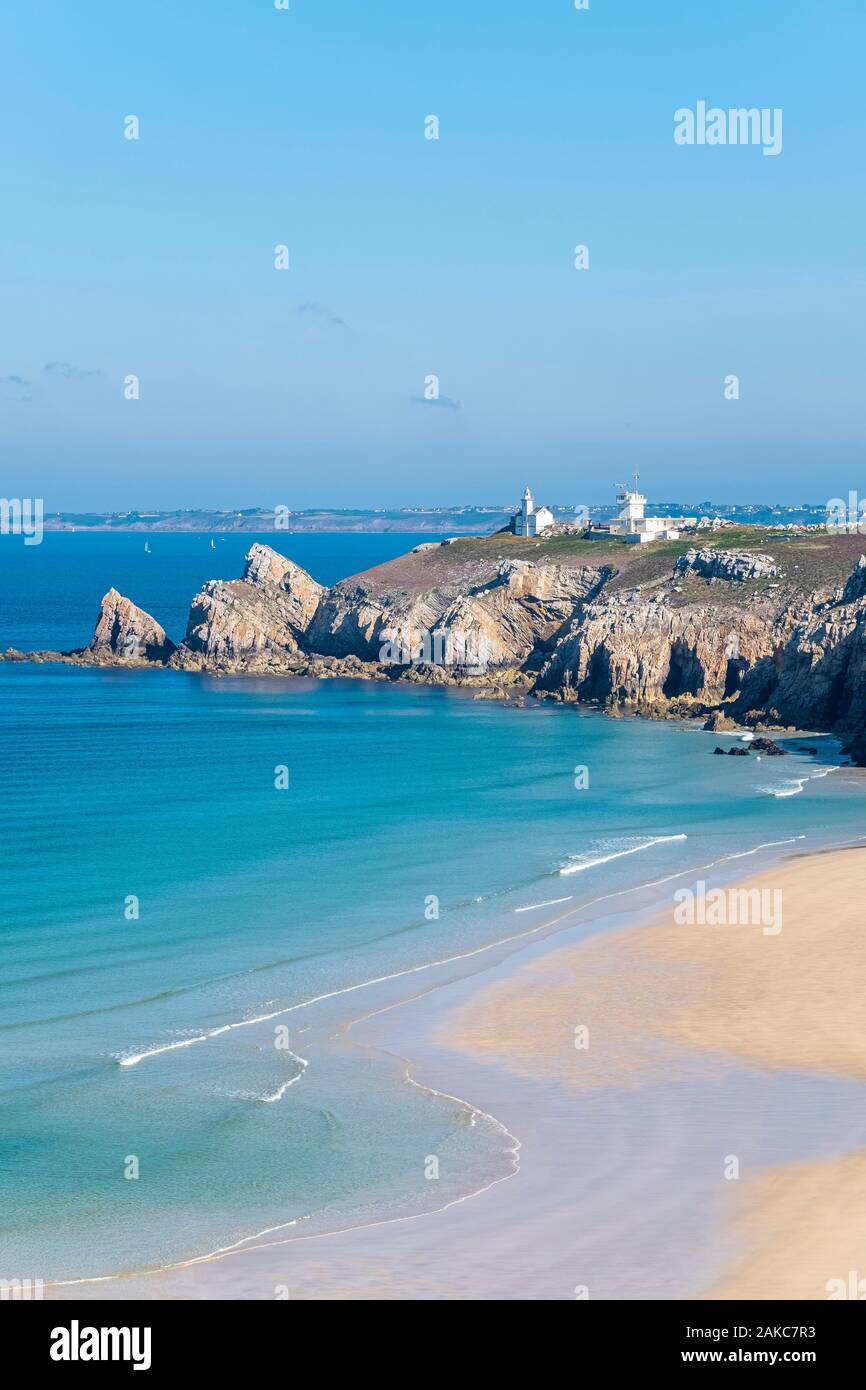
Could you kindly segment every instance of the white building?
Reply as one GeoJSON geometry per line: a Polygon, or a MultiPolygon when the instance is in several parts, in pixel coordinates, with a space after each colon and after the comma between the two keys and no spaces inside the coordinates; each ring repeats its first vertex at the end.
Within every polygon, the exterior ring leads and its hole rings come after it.
{"type": "Polygon", "coordinates": [[[621,537],[627,543],[642,544],[656,540],[673,540],[679,538],[680,527],[697,525],[697,519],[684,517],[675,518],[657,517],[646,517],[646,497],[636,490],[622,489],[615,498],[622,510],[606,524],[592,526],[589,537],[597,539],[613,536],[621,537]]]}
{"type": "Polygon", "coordinates": [[[513,517],[511,523],[511,530],[515,535],[524,536],[536,536],[554,523],[554,516],[548,508],[543,506],[536,509],[531,492],[528,485],[524,492],[520,509],[513,517]]]}

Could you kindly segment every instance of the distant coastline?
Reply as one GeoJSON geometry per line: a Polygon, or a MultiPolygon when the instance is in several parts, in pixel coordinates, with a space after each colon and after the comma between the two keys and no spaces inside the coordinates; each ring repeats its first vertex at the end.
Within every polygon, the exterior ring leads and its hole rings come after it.
{"type": "Polygon", "coordinates": [[[45,515],[44,530],[55,532],[87,531],[92,532],[268,533],[285,534],[331,532],[354,533],[381,533],[480,534],[498,530],[506,524],[514,509],[505,507],[456,507],[450,508],[357,509],[315,509],[291,511],[276,525],[274,509],[258,508],[239,510],[196,509],[188,510],[109,513],[89,512],[56,512],[45,515]]]}
{"type": "Polygon", "coordinates": [[[856,1211],[863,1168],[862,1082],[840,1050],[864,969],[856,943],[858,850],[845,882],[830,856],[798,857],[851,839],[862,817],[863,775],[846,768],[836,741],[792,731],[796,709],[819,709],[824,671],[834,672],[837,708],[855,721],[866,566],[857,536],[780,536],[745,527],[706,537],[708,573],[696,570],[690,539],[642,547],[565,535],[429,542],[339,580],[364,551],[406,551],[405,538],[310,538],[285,546],[317,574],[251,537],[63,541],[7,551],[6,614],[33,632],[86,622],[108,569],[147,609],[110,590],[84,663],[106,670],[0,666],[10,741],[25,717],[31,740],[6,779],[9,856],[21,869],[8,886],[22,988],[2,1056],[9,1101],[0,1185],[17,1244],[10,1268],[44,1270],[47,1298],[267,1297],[279,1283],[297,1297],[570,1298],[585,1284],[593,1298],[676,1298],[789,1288],[810,1298],[860,1266],[862,1240],[833,1218],[834,1192],[856,1211]],[[415,632],[422,623],[460,633],[480,627],[492,647],[488,694],[470,672],[462,699],[423,686],[463,681],[460,669],[378,661],[385,626],[415,632]],[[741,933],[660,922],[676,891],[735,886],[748,864],[760,915],[741,933]],[[146,1159],[147,1205],[104,1162],[117,1136],[146,1159]],[[211,680],[212,674],[319,671],[359,677],[331,682],[211,680]],[[778,705],[790,724],[779,759],[751,735],[778,705]],[[829,868],[845,894],[846,930],[829,928],[824,896],[829,868]],[[489,695],[527,692],[550,660],[550,681],[520,714],[489,695]],[[19,1134],[44,1133],[41,1167],[15,1168],[19,1134]],[[395,767],[411,768],[416,805],[429,808],[422,844],[395,767]],[[677,727],[600,719],[597,708],[677,718],[677,727]],[[796,1244],[802,1203],[816,1212],[823,1243],[796,1244]],[[127,892],[143,907],[132,937],[116,945],[127,892]],[[801,680],[801,652],[815,653],[818,628],[832,631],[815,674],[801,680]],[[185,622],[182,658],[145,659],[185,622]],[[731,632],[748,667],[728,694],[731,632]],[[135,666],[178,671],[176,679],[135,679],[135,666]],[[743,1162],[742,1188],[724,1177],[727,1154],[743,1162]],[[739,578],[750,555],[779,570],[739,578]],[[771,1229],[751,1216],[771,1193],[771,1229]],[[717,744],[751,750],[739,758],[711,756],[717,744]],[[591,1028],[592,1050],[576,1049],[577,1026],[591,1028]],[[738,737],[739,698],[755,728],[738,737]],[[797,876],[808,862],[821,899],[797,876]],[[390,682],[380,700],[361,676],[390,682]]]}
{"type": "MultiPolygon", "coordinates": [[[[288,512],[285,525],[275,527],[275,508],[218,509],[210,508],[110,512],[94,511],[53,511],[45,514],[44,530],[54,532],[179,532],[232,533],[281,531],[285,534],[318,532],[373,533],[487,534],[506,526],[517,505],[493,504],[370,509],[314,508],[288,512]]],[[[826,503],[793,506],[774,503],[745,504],[674,500],[651,503],[659,515],[677,515],[685,510],[712,517],[720,516],[745,524],[764,526],[823,526],[826,521],[826,503]]],[[[589,518],[594,521],[608,520],[614,509],[608,505],[588,506],[589,518]]],[[[575,505],[551,504],[556,521],[567,521],[575,512],[575,505]]]]}

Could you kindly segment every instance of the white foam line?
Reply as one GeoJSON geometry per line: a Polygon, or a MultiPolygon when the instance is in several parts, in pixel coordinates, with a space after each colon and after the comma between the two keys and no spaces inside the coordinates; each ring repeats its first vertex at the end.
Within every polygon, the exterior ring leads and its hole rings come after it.
{"type": "Polygon", "coordinates": [[[789,798],[801,793],[809,778],[788,779],[783,785],[776,787],[760,785],[756,789],[761,793],[778,799],[789,798]]]}
{"type": "Polygon", "coordinates": [[[521,913],[534,910],[572,900],[573,894],[566,897],[559,898],[552,900],[548,900],[543,902],[514,908],[514,913],[521,913]]]}
{"type": "Polygon", "coordinates": [[[839,766],[832,765],[820,768],[802,777],[787,779],[777,787],[761,785],[756,789],[761,793],[771,795],[777,798],[787,798],[799,794],[810,781],[823,779],[832,773],[841,770],[839,766]]]}
{"type": "Polygon", "coordinates": [[[559,870],[560,875],[572,875],[609,862],[613,860],[643,851],[655,845],[675,841],[681,841],[687,839],[687,834],[676,834],[678,835],[662,836],[651,839],[645,843],[631,848],[614,852],[605,856],[601,856],[584,863],[571,865],[564,867],[559,870]]]}
{"type": "Polygon", "coordinates": [[[215,1261],[235,1253],[244,1253],[302,1241],[324,1239],[339,1235],[405,1222],[426,1219],[480,1195],[516,1175],[520,1168],[519,1154],[522,1147],[521,1141],[496,1117],[463,1099],[420,1083],[411,1076],[408,1060],[401,1058],[405,1065],[404,1079],[417,1088],[439,1098],[454,1102],[470,1112],[473,1125],[478,1118],[486,1119],[511,1142],[506,1152],[511,1155],[512,1166],[510,1171],[474,1190],[452,1199],[441,1206],[424,1212],[351,1225],[305,1236],[286,1237],[275,1241],[263,1241],[263,1237],[296,1227],[301,1221],[310,1218],[299,1218],[267,1228],[226,1246],[196,1257],[143,1270],[103,1276],[95,1276],[48,1282],[47,1287],[62,1287],[102,1283],[169,1272],[215,1261]],[[257,1246],[248,1243],[253,1241],[261,1241],[257,1246]]]}
{"type": "MultiPolygon", "coordinates": [[[[522,1144],[496,1117],[464,1100],[419,1083],[411,1075],[407,1061],[405,1079],[417,1087],[441,1098],[452,1100],[468,1109],[475,1116],[487,1119],[512,1141],[513,1166],[512,1171],[475,1190],[427,1212],[356,1224],[307,1236],[286,1237],[277,1241],[266,1241],[258,1245],[249,1245],[250,1241],[261,1241],[264,1236],[296,1227],[304,1217],[268,1228],[201,1256],[144,1270],[50,1282],[47,1287],[62,1287],[101,1283],[167,1272],[217,1260],[235,1253],[244,1253],[302,1241],[324,1239],[356,1231],[423,1219],[438,1214],[487,1191],[516,1174],[520,1170],[519,1154],[522,1144]]],[[[549,922],[438,964],[446,964],[453,960],[466,958],[536,933],[563,920],[577,911],[583,911],[603,901],[665,883],[692,873],[702,872],[719,864],[754,855],[763,849],[793,844],[806,838],[805,833],[779,841],[763,842],[751,849],[724,856],[705,865],[690,868],[649,883],[613,891],[567,912],[549,922]]],[[[864,837],[860,836],[840,843],[836,848],[855,845],[864,846],[864,837]]],[[[374,1011],[364,1017],[372,1017],[406,1001],[401,1000],[374,1011]]],[[[410,974],[422,969],[431,968],[436,962],[398,974],[410,974]]],[[[365,986],[356,985],[334,994],[351,992],[365,986]]],[[[305,1005],[290,1006],[294,1009],[305,1005]]]]}
{"type": "MultiPolygon", "coordinates": [[[[471,958],[531,936],[561,922],[573,912],[586,910],[600,903],[647,888],[658,886],[691,873],[704,871],[728,860],[747,856],[758,852],[762,849],[784,845],[806,837],[801,835],[786,840],[762,843],[751,850],[718,859],[692,869],[683,869],[661,879],[617,890],[604,894],[537,926],[459,954],[422,964],[318,995],[272,1012],[219,1027],[194,1038],[160,1046],[117,1059],[120,1066],[131,1067],[142,1061],[168,1051],[206,1041],[227,1032],[265,1022],[312,1005],[411,975],[471,958]]],[[[662,838],[671,839],[687,838],[676,836],[662,838]]]]}
{"type": "Polygon", "coordinates": [[[289,1088],[297,1082],[301,1080],[306,1070],[309,1065],[309,1061],[290,1051],[289,1055],[300,1064],[300,1069],[298,1073],[280,1085],[276,1091],[271,1095],[259,1097],[262,1103],[273,1103],[279,1101],[289,1088]]]}
{"type": "Polygon", "coordinates": [[[188,1047],[203,1042],[228,1031],[233,1027],[238,1025],[225,1025],[221,1027],[200,1035],[154,1048],[138,1054],[133,1054],[117,1059],[120,1066],[127,1067],[137,1065],[141,1060],[158,1054],[188,1047]]]}
{"type": "MultiPolygon", "coordinates": [[[[166,1052],[195,1045],[234,1030],[270,1021],[285,1014],[344,995],[409,975],[474,957],[496,947],[535,933],[562,919],[556,917],[553,923],[538,926],[463,953],[411,967],[325,993],[277,1010],[216,1028],[194,1037],[162,1045],[116,1059],[121,1067],[129,1067],[137,1065],[142,1061],[166,1052]]],[[[618,894],[614,893],[591,901],[587,907],[618,894]]],[[[686,839],[684,836],[661,837],[667,839],[686,839]]],[[[571,901],[571,896],[562,901],[571,901]]]]}
{"type": "Polygon", "coordinates": [[[752,849],[725,856],[716,863],[726,862],[744,857],[749,857],[754,854],[765,848],[780,847],[784,845],[798,842],[806,838],[805,832],[779,841],[767,842],[762,843],[752,849]]]}

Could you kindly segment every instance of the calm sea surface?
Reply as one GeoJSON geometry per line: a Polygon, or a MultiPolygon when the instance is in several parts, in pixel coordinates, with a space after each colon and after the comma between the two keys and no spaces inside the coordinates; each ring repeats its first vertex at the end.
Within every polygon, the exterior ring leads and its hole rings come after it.
{"type": "MultiPolygon", "coordinates": [[[[297,1219],[354,1221],[436,1205],[501,1171],[504,1136],[465,1107],[407,1084],[399,1063],[314,1032],[299,1003],[496,942],[580,902],[785,839],[806,848],[856,836],[864,826],[864,790],[826,738],[820,755],[756,760],[713,758],[718,735],[543,705],[512,709],[441,690],[348,682],[251,679],[0,664],[0,704],[6,759],[0,802],[3,868],[0,887],[0,1277],[66,1278],[141,1268],[194,1257],[297,1219]],[[425,1160],[438,1155],[440,1181],[425,1179],[425,1160]],[[589,768],[589,788],[575,788],[575,767],[589,768]],[[288,789],[275,786],[279,767],[288,768],[288,789]]],[[[178,640],[192,593],[206,577],[236,577],[252,537],[239,537],[155,536],[148,556],[138,535],[49,535],[39,548],[5,537],[0,545],[0,646],[68,647],[87,642],[102,594],[112,584],[154,614],[178,640]]],[[[416,536],[282,536],[276,545],[326,584],[409,549],[416,536]]],[[[364,1011],[364,990],[346,994],[347,1016],[364,1011]]]]}

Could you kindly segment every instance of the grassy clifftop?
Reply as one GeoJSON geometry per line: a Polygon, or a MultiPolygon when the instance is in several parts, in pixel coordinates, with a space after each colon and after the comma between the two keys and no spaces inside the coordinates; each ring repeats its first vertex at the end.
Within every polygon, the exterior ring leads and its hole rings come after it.
{"type": "MultiPolygon", "coordinates": [[[[831,590],[842,584],[866,547],[866,537],[811,532],[793,535],[757,527],[746,526],[643,546],[629,545],[618,539],[591,541],[574,536],[562,535],[531,539],[501,533],[487,537],[469,537],[407,554],[342,582],[347,585],[363,580],[376,594],[391,590],[417,593],[444,586],[467,586],[488,580],[502,560],[513,559],[575,567],[608,567],[616,573],[610,587],[613,591],[656,583],[669,577],[676,559],[692,548],[761,552],[772,557],[782,571],[785,591],[805,595],[831,590]]],[[[766,581],[734,585],[744,601],[756,587],[766,588],[766,581]]]]}

